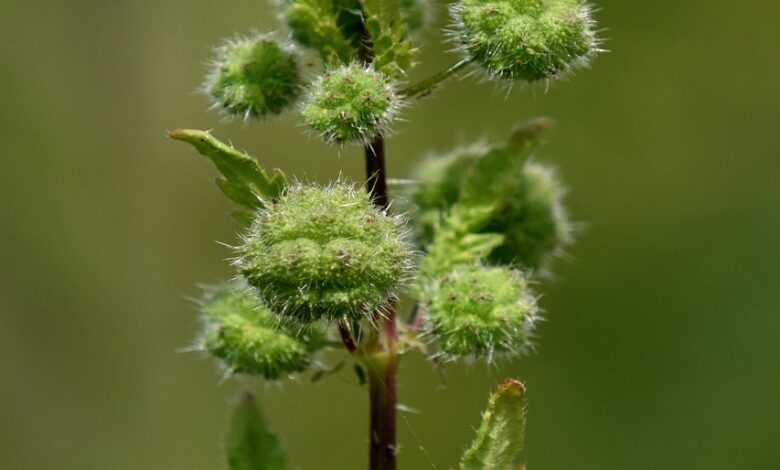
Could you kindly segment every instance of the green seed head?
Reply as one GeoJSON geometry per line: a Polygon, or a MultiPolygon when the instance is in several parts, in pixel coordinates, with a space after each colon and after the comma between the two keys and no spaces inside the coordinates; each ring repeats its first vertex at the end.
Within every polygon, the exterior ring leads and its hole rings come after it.
{"type": "Polygon", "coordinates": [[[324,335],[314,328],[304,329],[280,322],[280,318],[270,311],[248,287],[242,284],[235,283],[221,286],[207,293],[206,298],[202,304],[202,311],[206,328],[202,340],[202,347],[221,361],[228,372],[241,374],[258,375],[271,380],[306,369],[310,363],[313,353],[323,345],[324,335]]]}
{"type": "Polygon", "coordinates": [[[516,151],[510,147],[489,149],[485,146],[477,145],[424,161],[416,171],[419,184],[412,197],[416,207],[414,216],[416,236],[420,245],[425,246],[431,242],[442,217],[455,204],[478,207],[488,204],[494,208],[488,220],[476,233],[496,233],[504,236],[504,241],[489,254],[488,261],[501,264],[517,264],[536,271],[546,271],[554,255],[560,255],[572,241],[572,226],[563,204],[565,190],[552,168],[533,162],[519,163],[512,165],[477,165],[481,160],[492,159],[511,162],[515,157],[504,153],[516,151]],[[473,185],[484,188],[477,193],[465,192],[466,183],[477,181],[485,183],[473,185]],[[502,174],[493,174],[495,170],[502,174]]]}
{"type": "Polygon", "coordinates": [[[325,319],[371,319],[385,307],[405,280],[410,269],[412,256],[410,248],[404,239],[401,221],[378,210],[365,192],[343,182],[338,182],[326,187],[303,185],[293,186],[276,202],[258,213],[240,251],[238,266],[248,282],[258,290],[273,309],[281,315],[303,322],[325,319]]]}
{"type": "Polygon", "coordinates": [[[400,105],[400,100],[393,86],[385,75],[371,68],[353,63],[328,71],[313,84],[302,110],[303,119],[306,124],[321,135],[325,141],[333,143],[346,143],[350,142],[367,143],[377,136],[387,133],[390,124],[397,115],[400,105]]]}
{"type": "Polygon", "coordinates": [[[599,43],[595,31],[590,7],[584,0],[462,0],[453,5],[452,11],[455,22],[455,38],[466,54],[484,67],[494,78],[533,82],[558,77],[569,71],[586,65],[599,50],[599,43]]]}
{"type": "Polygon", "coordinates": [[[530,348],[534,324],[538,316],[536,301],[525,278],[517,271],[501,267],[488,267],[473,265],[460,267],[436,281],[428,304],[429,322],[429,334],[435,341],[441,354],[450,359],[465,357],[483,357],[490,361],[498,355],[509,355],[522,353],[530,348]]]}
{"type": "Polygon", "coordinates": [[[245,118],[278,114],[295,103],[301,92],[301,79],[296,55],[291,46],[282,44],[266,35],[231,40],[216,50],[216,58],[212,63],[211,69],[204,87],[207,94],[213,99],[214,107],[220,108],[229,114],[241,116],[245,118]]]}

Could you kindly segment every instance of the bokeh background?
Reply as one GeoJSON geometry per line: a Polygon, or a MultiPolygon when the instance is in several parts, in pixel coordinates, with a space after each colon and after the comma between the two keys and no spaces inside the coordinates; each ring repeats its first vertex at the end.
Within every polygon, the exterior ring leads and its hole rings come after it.
{"type": "MultiPolygon", "coordinates": [[[[416,357],[402,364],[402,403],[421,412],[400,418],[401,469],[448,469],[469,441],[490,389],[507,375],[522,378],[530,389],[529,462],[533,469],[771,469],[780,461],[780,144],[779,4],[763,1],[656,0],[646,1],[598,0],[609,53],[597,59],[593,68],[546,90],[516,88],[509,96],[491,84],[460,80],[408,111],[389,145],[390,175],[402,178],[422,154],[481,138],[502,139],[516,122],[542,114],[558,121],[538,159],[558,165],[570,188],[571,212],[587,225],[569,259],[556,265],[557,279],[543,288],[548,320],[541,327],[541,348],[532,357],[498,367],[451,365],[443,375],[416,357]]],[[[295,469],[365,469],[367,396],[348,372],[313,386],[302,380],[280,386],[222,382],[212,361],[183,352],[198,330],[195,308],[187,298],[198,296],[197,283],[214,283],[230,276],[229,251],[216,241],[234,242],[237,227],[227,215],[231,206],[213,185],[214,169],[188,147],[165,139],[165,130],[176,127],[208,128],[259,156],[265,164],[322,182],[342,174],[361,179],[363,162],[357,149],[335,150],[303,135],[295,114],[260,123],[222,122],[196,92],[213,44],[234,33],[278,28],[273,10],[262,1],[153,0],[3,1],[0,34],[0,136],[0,468],[12,470],[219,469],[228,405],[245,387],[257,392],[275,429],[282,433],[295,469]]],[[[441,45],[445,3],[437,4],[437,23],[422,37],[422,62],[412,78],[424,77],[455,59],[441,45]]]]}

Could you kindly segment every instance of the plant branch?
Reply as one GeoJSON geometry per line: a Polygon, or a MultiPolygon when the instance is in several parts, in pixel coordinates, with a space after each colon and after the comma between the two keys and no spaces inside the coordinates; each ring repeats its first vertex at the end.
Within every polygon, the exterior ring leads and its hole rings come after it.
{"type": "Polygon", "coordinates": [[[433,92],[437,86],[449,78],[456,75],[468,66],[473,61],[470,59],[463,59],[448,68],[430,77],[410,86],[405,88],[400,91],[401,96],[408,98],[417,98],[426,96],[433,92]]]}
{"type": "MultiPolygon", "coordinates": [[[[396,379],[397,365],[396,344],[398,340],[395,305],[390,304],[382,318],[380,335],[379,350],[373,353],[368,362],[370,405],[370,470],[396,470],[396,408],[397,402],[396,379]]],[[[367,184],[367,191],[371,194],[373,203],[385,211],[389,208],[390,200],[387,187],[387,176],[385,158],[385,144],[383,136],[376,136],[371,143],[365,146],[365,153],[367,184]]]]}
{"type": "MultiPolygon", "coordinates": [[[[381,337],[380,350],[373,353],[373,357],[368,359],[370,406],[370,470],[396,470],[396,406],[397,402],[396,379],[397,365],[396,344],[398,340],[395,305],[390,304],[383,316],[380,333],[381,337]]],[[[367,191],[371,194],[373,203],[385,211],[389,208],[390,200],[387,188],[387,176],[385,160],[385,144],[383,136],[376,136],[371,143],[365,146],[365,153],[367,184],[367,191]]]]}
{"type": "Polygon", "coordinates": [[[342,342],[344,346],[350,354],[354,354],[357,350],[357,346],[353,336],[347,323],[341,320],[338,324],[338,328],[342,342]]]}

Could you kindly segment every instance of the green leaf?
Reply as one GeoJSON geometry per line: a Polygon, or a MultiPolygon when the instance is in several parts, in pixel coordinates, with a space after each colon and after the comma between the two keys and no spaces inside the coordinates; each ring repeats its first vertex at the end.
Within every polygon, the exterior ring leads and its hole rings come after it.
{"type": "Polygon", "coordinates": [[[433,242],[427,247],[427,252],[420,269],[421,279],[425,282],[448,272],[457,265],[472,264],[486,257],[493,249],[502,244],[505,238],[504,234],[490,233],[476,233],[484,227],[490,220],[496,207],[488,205],[478,206],[467,206],[455,204],[435,229],[433,242]]]}
{"type": "Polygon", "coordinates": [[[520,182],[524,165],[540,144],[542,134],[551,126],[551,120],[544,118],[537,118],[517,127],[513,132],[505,145],[493,148],[476,161],[464,180],[459,202],[466,204],[484,204],[499,200],[507,194],[515,193],[520,182]]]}
{"type": "Polygon", "coordinates": [[[509,379],[499,386],[497,390],[490,398],[475,439],[463,455],[460,465],[460,470],[511,470],[524,468],[523,461],[526,418],[526,406],[525,387],[520,381],[509,379]]]}
{"type": "Polygon", "coordinates": [[[364,23],[367,32],[371,39],[373,50],[375,68],[390,76],[395,76],[401,74],[411,66],[414,50],[407,38],[406,27],[401,17],[400,0],[360,0],[365,17],[364,23]]]}
{"type": "MultiPolygon", "coordinates": [[[[216,139],[208,131],[185,129],[178,129],[169,132],[169,136],[173,139],[189,143],[194,146],[197,151],[211,160],[216,166],[222,175],[216,179],[216,184],[229,199],[246,209],[253,211],[263,207],[267,201],[277,199],[288,185],[286,177],[280,170],[276,169],[270,175],[261,167],[255,159],[216,139]]],[[[239,217],[245,217],[240,212],[239,217]]]]}
{"type": "Polygon", "coordinates": [[[227,458],[230,470],[286,470],[286,456],[281,446],[279,438],[268,429],[261,413],[252,394],[246,393],[236,407],[233,413],[226,445],[227,458]]]}

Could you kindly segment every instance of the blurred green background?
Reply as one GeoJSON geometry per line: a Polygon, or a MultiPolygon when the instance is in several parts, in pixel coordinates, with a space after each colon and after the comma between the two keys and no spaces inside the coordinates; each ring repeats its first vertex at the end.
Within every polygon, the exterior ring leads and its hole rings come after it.
{"type": "MultiPolygon", "coordinates": [[[[403,403],[422,412],[401,416],[401,469],[448,469],[469,441],[491,387],[506,376],[523,378],[530,390],[529,460],[531,469],[770,469],[780,462],[780,134],[779,4],[756,0],[738,2],[602,0],[599,16],[610,51],[588,70],[550,88],[515,89],[507,98],[500,88],[469,79],[458,81],[410,110],[389,145],[390,175],[402,178],[421,154],[482,138],[501,139],[516,122],[544,113],[558,121],[538,159],[557,164],[569,185],[571,213],[588,224],[569,260],[558,263],[556,281],[543,287],[548,321],[541,325],[539,353],[510,365],[448,366],[445,378],[417,357],[403,363],[400,392],[403,403]]],[[[222,469],[221,444],[229,404],[243,387],[257,391],[275,428],[282,433],[296,469],[365,469],[367,396],[348,372],[313,386],[302,380],[280,386],[221,382],[212,361],[179,351],[190,343],[199,326],[190,297],[198,296],[197,282],[213,283],[229,276],[228,250],[215,241],[234,242],[236,227],[227,215],[230,206],[213,184],[214,168],[184,145],[166,140],[164,130],[176,127],[209,128],[284,171],[324,182],[342,173],[361,179],[363,162],[357,149],[336,150],[304,137],[296,115],[250,124],[221,122],[196,92],[213,44],[234,33],[277,28],[273,10],[262,1],[153,0],[64,2],[4,0],[0,35],[2,164],[0,182],[0,469],[222,469]]],[[[445,3],[437,5],[437,22],[423,38],[422,62],[412,78],[423,77],[454,60],[440,43],[445,3]]]]}

